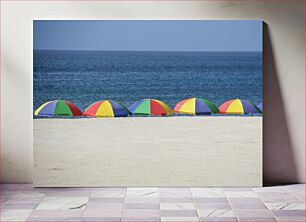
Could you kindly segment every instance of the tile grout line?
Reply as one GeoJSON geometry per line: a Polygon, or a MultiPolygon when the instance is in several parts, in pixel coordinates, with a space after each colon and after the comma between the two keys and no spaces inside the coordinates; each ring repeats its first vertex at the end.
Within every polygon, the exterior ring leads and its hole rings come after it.
{"type": "MultiPolygon", "coordinates": [[[[298,196],[295,192],[290,190],[291,189],[287,189],[290,191],[288,192],[292,194],[304,203],[305,199],[300,197],[301,196],[298,196]]],[[[304,192],[305,192],[305,191],[304,190],[304,192]]],[[[304,194],[305,196],[305,193],[304,194]]]]}
{"type": "Polygon", "coordinates": [[[94,191],[94,189],[95,188],[91,187],[90,194],[88,198],[87,203],[85,206],[84,210],[81,217],[81,221],[84,221],[84,215],[88,205],[90,199],[94,191]]]}
{"type": "MultiPolygon", "coordinates": [[[[3,204],[3,206],[1,206],[1,209],[6,205],[11,198],[10,196],[3,204]]],[[[1,196],[0,198],[1,200],[1,196]]],[[[1,195],[1,194],[0,193],[0,195],[1,195]]]]}
{"type": "Polygon", "coordinates": [[[235,216],[238,222],[240,222],[240,220],[237,215],[233,207],[228,198],[228,196],[227,196],[225,191],[224,190],[223,188],[222,190],[227,201],[230,207],[230,208],[235,216]]]}
{"type": "Polygon", "coordinates": [[[127,191],[128,187],[125,187],[125,193],[123,202],[122,211],[120,219],[120,222],[122,222],[123,217],[125,208],[126,198],[127,191]]]}
{"type": "MultiPolygon", "coordinates": [[[[43,199],[42,197],[41,199],[35,208],[34,209],[33,208],[31,212],[26,219],[27,222],[28,220],[31,216],[35,210],[45,198],[46,197],[46,193],[43,193],[44,195],[43,199]]],[[[21,187],[23,187],[27,184],[25,184],[21,187]]],[[[32,188],[34,188],[33,185],[32,183],[32,188]]],[[[35,192],[36,194],[36,191],[35,192]]]]}
{"type": "MultiPolygon", "coordinates": [[[[10,196],[3,204],[0,208],[0,222],[1,220],[1,211],[3,210],[3,206],[4,208],[8,203],[8,202],[11,198],[13,196],[10,196]]],[[[16,191],[16,192],[21,191],[21,189],[27,184],[23,184],[23,185],[19,187],[16,191]]],[[[4,190],[0,190],[0,201],[2,196],[1,193],[1,192],[5,191],[4,190]]],[[[26,217],[26,221],[28,218],[32,213],[32,211],[35,209],[32,209],[31,213],[26,217]]],[[[10,192],[14,192],[15,194],[15,191],[8,191],[10,192]]],[[[1,186],[0,189],[2,189],[1,186]]]]}
{"type": "Polygon", "coordinates": [[[27,184],[23,184],[17,191],[21,191],[21,189],[27,184]]]}
{"type": "Polygon", "coordinates": [[[259,194],[258,196],[258,193],[254,191],[254,188],[252,188],[252,191],[256,194],[258,198],[264,205],[271,214],[275,220],[279,222],[278,218],[276,217],[268,207],[264,201],[260,196],[259,194]]]}
{"type": "Polygon", "coordinates": [[[159,217],[161,222],[162,222],[161,208],[160,195],[160,187],[157,187],[158,198],[159,210],[159,217]]]}
{"type": "Polygon", "coordinates": [[[189,187],[190,192],[192,197],[193,203],[196,210],[197,215],[198,219],[199,222],[202,221],[200,219],[200,215],[198,210],[199,210],[196,204],[194,195],[193,194],[192,189],[193,188],[189,187]]]}

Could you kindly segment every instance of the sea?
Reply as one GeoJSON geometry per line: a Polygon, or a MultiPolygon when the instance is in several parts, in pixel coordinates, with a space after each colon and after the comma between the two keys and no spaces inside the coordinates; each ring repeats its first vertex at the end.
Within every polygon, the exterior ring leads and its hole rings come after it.
{"type": "Polygon", "coordinates": [[[89,105],[96,101],[108,99],[120,102],[128,107],[136,101],[146,98],[150,98],[162,100],[172,108],[181,100],[192,97],[198,97],[212,101],[219,106],[225,101],[238,98],[251,101],[256,104],[262,102],[262,52],[162,52],[116,51],[60,51],[34,50],[34,65],[33,69],[34,81],[34,101],[33,106],[34,110],[44,103],[51,100],[62,99],[70,101],[84,111],[89,105]]]}

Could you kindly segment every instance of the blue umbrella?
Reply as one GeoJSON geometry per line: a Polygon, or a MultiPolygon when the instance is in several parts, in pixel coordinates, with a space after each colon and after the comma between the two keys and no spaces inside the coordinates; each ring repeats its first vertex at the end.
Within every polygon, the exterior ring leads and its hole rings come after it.
{"type": "Polygon", "coordinates": [[[263,111],[263,107],[262,109],[263,106],[261,101],[257,106],[260,110],[262,113],[263,111]]]}

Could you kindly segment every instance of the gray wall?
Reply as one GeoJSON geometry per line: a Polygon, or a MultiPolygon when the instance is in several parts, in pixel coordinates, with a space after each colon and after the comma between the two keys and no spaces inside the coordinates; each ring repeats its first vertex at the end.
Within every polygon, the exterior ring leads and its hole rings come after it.
{"type": "Polygon", "coordinates": [[[87,3],[79,1],[72,2],[44,2],[34,1],[30,2],[12,1],[1,2],[1,53],[2,57],[1,76],[1,174],[3,182],[32,182],[33,135],[32,110],[32,19],[39,19],[261,19],[265,21],[264,40],[264,105],[265,109],[264,120],[264,180],[265,184],[304,182],[305,168],[304,164],[305,158],[305,62],[305,27],[304,1],[297,1],[289,0],[287,1],[185,1],[176,1],[116,2],[108,2],[104,1],[87,3]]]}

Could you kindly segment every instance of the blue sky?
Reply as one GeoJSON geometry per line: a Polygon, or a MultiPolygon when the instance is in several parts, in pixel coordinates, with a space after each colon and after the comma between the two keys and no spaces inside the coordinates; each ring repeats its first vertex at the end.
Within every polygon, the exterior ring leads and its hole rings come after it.
{"type": "Polygon", "coordinates": [[[262,21],[248,20],[155,20],[85,20],[81,21],[77,20],[36,20],[33,22],[34,30],[34,49],[59,50],[93,50],[116,51],[262,51],[262,21]]]}

